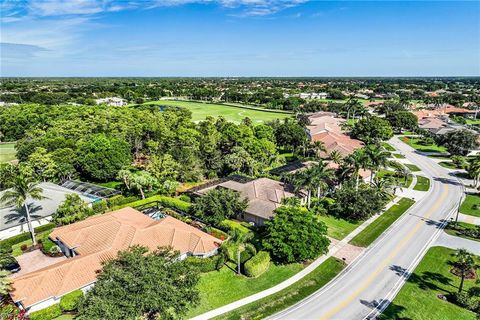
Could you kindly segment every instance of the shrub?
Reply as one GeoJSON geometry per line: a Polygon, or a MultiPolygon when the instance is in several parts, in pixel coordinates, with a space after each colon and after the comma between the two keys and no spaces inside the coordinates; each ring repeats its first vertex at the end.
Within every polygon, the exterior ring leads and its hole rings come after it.
{"type": "Polygon", "coordinates": [[[61,297],[60,303],[59,303],[61,311],[68,312],[75,311],[77,308],[80,300],[83,296],[83,292],[80,290],[76,290],[74,291],[69,293],[61,297]]]}
{"type": "Polygon", "coordinates": [[[188,195],[184,194],[183,194],[179,196],[178,199],[185,202],[191,203],[191,199],[188,195]]]}
{"type": "Polygon", "coordinates": [[[93,208],[94,213],[103,213],[107,211],[108,209],[107,203],[105,200],[101,200],[101,201],[94,202],[92,205],[92,210],[93,208]]]}
{"type": "MultiPolygon", "coordinates": [[[[29,232],[25,232],[18,235],[8,238],[4,240],[0,241],[0,251],[7,252],[12,252],[12,246],[28,240],[32,237],[31,236],[29,232]]],[[[52,229],[55,227],[55,223],[50,223],[34,228],[35,233],[38,234],[52,229]]]]}
{"type": "Polygon", "coordinates": [[[204,273],[213,271],[217,270],[223,266],[223,264],[224,260],[223,255],[219,254],[211,257],[205,258],[203,258],[192,256],[187,257],[186,261],[190,264],[199,272],[204,273]]]}
{"type": "Polygon", "coordinates": [[[267,253],[269,252],[261,251],[259,253],[246,262],[244,266],[244,270],[245,274],[249,277],[257,277],[264,273],[269,267],[270,263],[270,255],[267,253]]]}
{"type": "Polygon", "coordinates": [[[26,251],[28,248],[27,244],[22,244],[20,247],[20,248],[22,251],[26,251]]]}
{"type": "Polygon", "coordinates": [[[184,212],[189,212],[190,209],[192,205],[189,203],[178,199],[165,196],[160,196],[159,195],[158,200],[163,206],[171,208],[174,208],[184,212]]]}
{"type": "Polygon", "coordinates": [[[29,318],[30,316],[30,320],[51,320],[55,318],[60,316],[62,313],[59,304],[56,304],[41,310],[34,312],[30,313],[29,318]]]}
{"type": "Polygon", "coordinates": [[[42,246],[41,248],[42,252],[46,254],[49,253],[52,248],[56,246],[56,245],[53,241],[48,238],[42,240],[42,246]]]}
{"type": "Polygon", "coordinates": [[[209,227],[211,228],[207,228],[206,232],[215,237],[218,239],[222,240],[222,241],[228,238],[228,234],[220,230],[213,227],[209,227]]]}

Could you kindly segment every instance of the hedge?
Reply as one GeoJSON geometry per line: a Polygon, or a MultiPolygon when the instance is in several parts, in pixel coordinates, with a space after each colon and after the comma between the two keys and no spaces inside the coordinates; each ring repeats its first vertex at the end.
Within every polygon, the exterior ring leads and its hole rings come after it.
{"type": "Polygon", "coordinates": [[[258,277],[268,269],[270,264],[270,255],[267,253],[269,252],[261,251],[259,253],[245,263],[244,268],[245,274],[249,277],[258,277]]]}
{"type": "Polygon", "coordinates": [[[60,304],[59,302],[60,308],[63,312],[67,312],[76,311],[80,300],[83,296],[83,292],[80,290],[75,290],[61,297],[60,304]]]}
{"type": "Polygon", "coordinates": [[[56,243],[51,240],[48,238],[43,240],[42,239],[41,244],[42,244],[41,251],[46,254],[50,253],[51,249],[56,246],[56,243]]]}
{"type": "Polygon", "coordinates": [[[206,258],[200,258],[198,257],[190,256],[186,258],[186,262],[193,266],[193,268],[194,268],[200,272],[203,273],[214,271],[219,269],[223,266],[224,260],[224,259],[223,255],[219,254],[214,256],[206,258]]]}
{"type": "Polygon", "coordinates": [[[60,316],[62,313],[61,309],[59,304],[55,304],[44,309],[30,313],[29,315],[29,319],[32,320],[51,320],[60,316]]]}
{"type": "MultiPolygon", "coordinates": [[[[30,232],[25,232],[18,235],[8,238],[4,240],[0,241],[0,251],[12,252],[12,246],[28,240],[32,237],[31,236],[30,232]]],[[[48,223],[46,224],[33,229],[36,235],[43,232],[48,231],[54,228],[56,224],[52,223],[48,223]]]]}
{"type": "Polygon", "coordinates": [[[184,212],[188,212],[193,204],[178,199],[166,196],[157,195],[145,199],[121,204],[111,208],[115,210],[125,207],[136,207],[152,202],[158,202],[162,205],[169,208],[174,208],[184,212]]]}

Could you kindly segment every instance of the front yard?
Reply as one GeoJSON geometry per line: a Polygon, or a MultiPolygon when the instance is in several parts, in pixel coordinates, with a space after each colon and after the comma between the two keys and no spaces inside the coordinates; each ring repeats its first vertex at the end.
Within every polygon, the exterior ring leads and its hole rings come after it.
{"type": "Polygon", "coordinates": [[[276,265],[272,263],[267,271],[257,278],[249,278],[243,275],[239,276],[233,271],[229,267],[225,266],[218,271],[214,271],[202,274],[198,286],[201,300],[200,305],[193,309],[187,314],[187,318],[195,316],[230,303],[263,290],[267,289],[289,278],[303,269],[303,265],[298,263],[283,265],[276,265]]]}
{"type": "Polygon", "coordinates": [[[432,144],[422,144],[421,139],[419,138],[405,137],[401,137],[400,140],[404,142],[413,148],[419,151],[424,152],[439,153],[443,153],[447,152],[446,148],[442,146],[438,146],[438,145],[434,143],[432,144]]]}
{"type": "Polygon", "coordinates": [[[350,221],[337,217],[330,215],[318,215],[318,219],[324,222],[327,226],[327,233],[329,237],[339,240],[343,239],[346,236],[354,230],[364,222],[362,221],[350,221]]]}
{"type": "Polygon", "coordinates": [[[464,214],[480,217],[480,196],[478,195],[468,194],[465,199],[460,208],[460,212],[464,214]]]}
{"type": "MultiPolygon", "coordinates": [[[[460,281],[460,277],[453,275],[450,271],[452,267],[451,264],[456,259],[452,256],[454,250],[443,247],[432,247],[427,253],[400,291],[393,301],[379,318],[383,320],[392,319],[441,320],[472,320],[477,319],[474,313],[449,302],[441,300],[437,295],[444,295],[457,292],[460,281]]],[[[475,285],[475,280],[466,279],[464,288],[467,289],[475,285]]]]}

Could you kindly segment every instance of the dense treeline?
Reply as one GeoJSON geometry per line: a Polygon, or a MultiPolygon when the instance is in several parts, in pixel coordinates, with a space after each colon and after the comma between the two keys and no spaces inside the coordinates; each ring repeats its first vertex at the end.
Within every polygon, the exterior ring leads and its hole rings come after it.
{"type": "Polygon", "coordinates": [[[52,180],[78,175],[89,180],[106,181],[113,179],[121,169],[133,163],[138,168],[147,168],[152,175],[169,174],[167,178],[176,181],[196,181],[206,177],[213,177],[226,175],[234,171],[254,175],[269,167],[278,160],[277,143],[277,134],[281,144],[291,143],[292,134],[295,130],[299,139],[306,139],[302,129],[293,120],[282,123],[253,125],[247,117],[241,124],[231,123],[222,118],[215,119],[211,118],[196,124],[191,121],[191,114],[188,110],[179,108],[170,108],[162,112],[154,107],[62,106],[18,105],[0,109],[0,131],[5,141],[17,141],[17,156],[21,164],[30,163],[29,167],[42,180],[52,180]]]}

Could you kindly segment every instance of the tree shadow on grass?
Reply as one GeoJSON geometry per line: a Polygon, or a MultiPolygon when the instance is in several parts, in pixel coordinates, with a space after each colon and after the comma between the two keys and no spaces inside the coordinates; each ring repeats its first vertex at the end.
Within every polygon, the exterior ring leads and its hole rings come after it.
{"type": "Polygon", "coordinates": [[[364,300],[360,300],[360,303],[368,307],[373,310],[375,309],[380,310],[386,308],[383,314],[377,316],[376,314],[367,316],[365,319],[371,320],[376,319],[384,319],[409,320],[413,319],[406,317],[399,316],[406,308],[402,306],[393,303],[387,299],[382,299],[380,300],[374,300],[370,301],[364,300]]]}
{"type": "Polygon", "coordinates": [[[420,289],[425,290],[436,290],[443,291],[448,293],[450,292],[440,287],[435,283],[441,283],[445,285],[452,286],[451,279],[439,273],[427,271],[419,275],[415,273],[411,274],[404,268],[396,265],[392,265],[389,269],[396,273],[395,274],[401,277],[408,278],[407,282],[413,283],[417,285],[420,289]]]}

